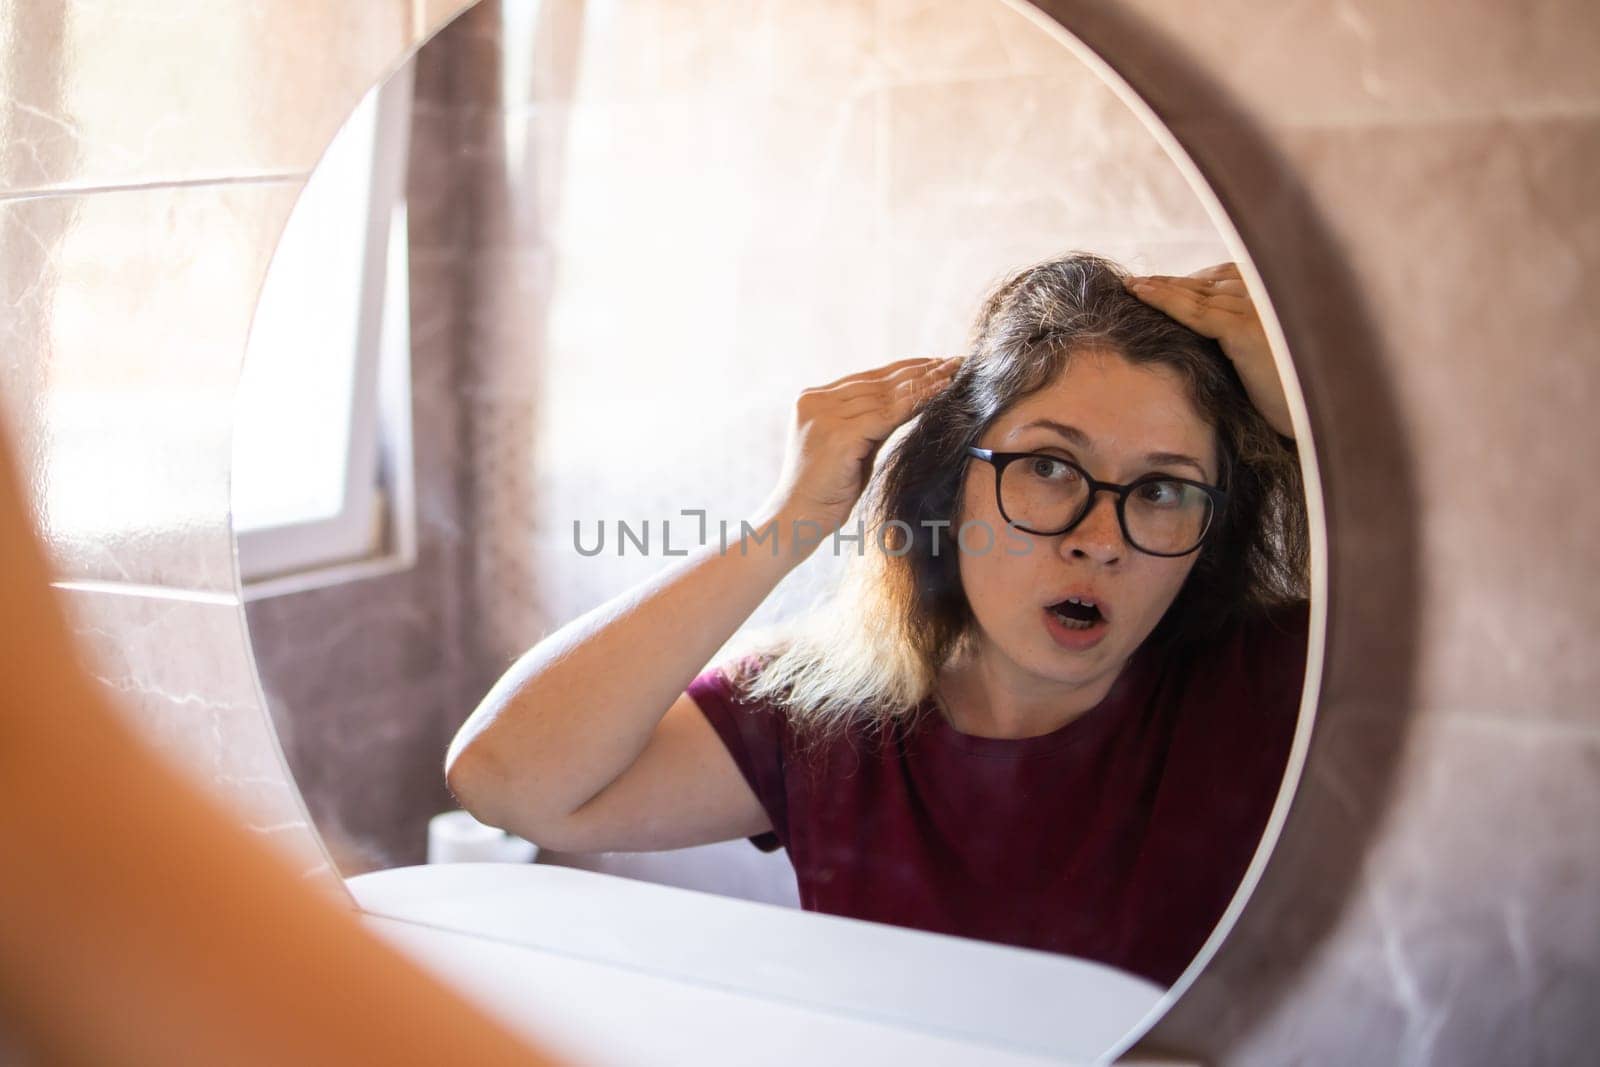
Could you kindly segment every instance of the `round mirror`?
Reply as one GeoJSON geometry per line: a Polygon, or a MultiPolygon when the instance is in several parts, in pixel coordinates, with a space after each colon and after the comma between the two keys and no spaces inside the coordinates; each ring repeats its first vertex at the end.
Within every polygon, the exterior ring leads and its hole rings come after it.
{"type": "MultiPolygon", "coordinates": [[[[1291,798],[1314,707],[1322,528],[1303,406],[1265,290],[1236,234],[1182,149],[1111,69],[1036,9],[1003,1],[802,5],[780,16],[708,3],[600,5],[503,0],[466,11],[363,100],[311,178],[274,258],[246,355],[235,452],[234,515],[251,642],[284,749],[317,826],[345,876],[425,862],[430,819],[458,805],[540,847],[535,861],[1018,950],[1048,1001],[1055,974],[1086,1004],[1105,989],[1113,1028],[1097,1053],[1147,1025],[1204,964],[1245,902],[1291,798]]],[[[1048,1016],[1012,1044],[1060,1050],[1048,1016]]]]}

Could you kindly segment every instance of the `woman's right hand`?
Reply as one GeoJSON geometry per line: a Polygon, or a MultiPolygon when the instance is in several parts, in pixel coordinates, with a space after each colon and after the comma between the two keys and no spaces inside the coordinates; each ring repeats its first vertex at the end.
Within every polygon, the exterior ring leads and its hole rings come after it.
{"type": "Polygon", "coordinates": [[[919,411],[923,404],[944,388],[960,365],[961,357],[908,359],[843,377],[831,383],[804,390],[795,403],[782,475],[764,510],[784,523],[784,536],[794,521],[811,521],[821,526],[817,541],[841,528],[867,484],[877,452],[893,431],[919,411]]]}

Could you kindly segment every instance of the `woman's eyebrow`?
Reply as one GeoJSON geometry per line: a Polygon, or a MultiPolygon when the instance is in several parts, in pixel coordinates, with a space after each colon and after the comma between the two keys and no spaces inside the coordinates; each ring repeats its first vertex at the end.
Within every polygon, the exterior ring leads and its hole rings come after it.
{"type": "Polygon", "coordinates": [[[1193,467],[1201,476],[1202,480],[1206,480],[1210,477],[1198,460],[1193,457],[1183,454],[1160,452],[1146,454],[1145,460],[1152,465],[1159,466],[1184,465],[1193,467]]]}
{"type": "MultiPolygon", "coordinates": [[[[1050,430],[1082,448],[1092,449],[1092,440],[1079,428],[1042,417],[1020,427],[1018,432],[1035,428],[1042,428],[1050,430]]],[[[1194,467],[1204,477],[1208,477],[1202,464],[1195,457],[1184,454],[1158,451],[1145,454],[1144,461],[1152,465],[1188,465],[1194,467]]]]}

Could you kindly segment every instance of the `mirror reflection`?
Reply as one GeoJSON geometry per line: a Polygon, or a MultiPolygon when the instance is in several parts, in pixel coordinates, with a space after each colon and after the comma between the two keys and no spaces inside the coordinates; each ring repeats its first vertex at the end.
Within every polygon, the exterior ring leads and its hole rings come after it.
{"type": "Polygon", "coordinates": [[[537,860],[1074,957],[1167,987],[1188,967],[1239,888],[1279,794],[1301,702],[1309,614],[1307,519],[1294,431],[1259,311],[1227,242],[1156,137],[1073,50],[1006,3],[916,5],[844,4],[797,16],[793,40],[745,39],[699,4],[605,8],[508,2],[477,7],[422,49],[360,129],[360,259],[317,254],[335,230],[301,204],[274,262],[246,362],[235,487],[252,643],[290,764],[345,874],[422,861],[428,818],[456,805],[539,846],[537,860]],[[299,449],[337,499],[295,516],[264,511],[268,484],[309,486],[313,477],[272,444],[299,389],[332,410],[334,447],[299,449]],[[347,328],[273,332],[336,285],[352,293],[347,328]],[[333,386],[264,383],[290,349],[344,369],[333,386]]]}

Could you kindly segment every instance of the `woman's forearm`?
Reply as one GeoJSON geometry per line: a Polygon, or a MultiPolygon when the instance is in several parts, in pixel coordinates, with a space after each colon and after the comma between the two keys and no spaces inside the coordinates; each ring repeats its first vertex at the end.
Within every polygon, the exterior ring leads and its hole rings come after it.
{"type": "Polygon", "coordinates": [[[913,358],[857,373],[802,392],[795,402],[782,473],[750,525],[776,541],[744,536],[703,548],[650,580],[578,618],[525,653],[496,684],[458,733],[447,757],[447,779],[458,800],[483,821],[538,838],[554,828],[616,780],[648,746],[659,723],[696,674],[824,534],[839,530],[862,494],[876,454],[889,435],[950,381],[961,360],[913,358]]]}
{"type": "Polygon", "coordinates": [[[749,525],[762,540],[743,537],[730,525],[726,550],[717,542],[700,548],[652,578],[575,619],[522,655],[502,676],[457,733],[445,762],[449,784],[459,801],[483,821],[537,837],[540,829],[566,817],[616,779],[643,751],[664,714],[699,672],[806,553],[806,546],[793,544],[794,523],[788,513],[764,510],[749,525]]]}

